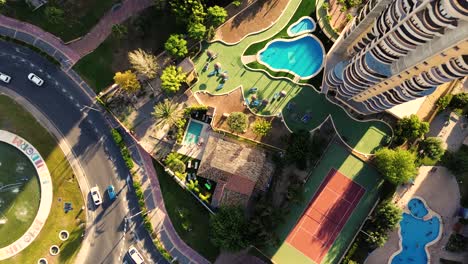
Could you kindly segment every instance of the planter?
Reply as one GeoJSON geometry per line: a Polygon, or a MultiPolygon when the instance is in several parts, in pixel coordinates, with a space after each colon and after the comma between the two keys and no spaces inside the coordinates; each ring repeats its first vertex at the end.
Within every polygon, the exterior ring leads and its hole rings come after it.
{"type": "Polygon", "coordinates": [[[55,256],[59,254],[60,252],[60,250],[58,246],[56,245],[54,245],[50,247],[49,251],[52,256],[55,256]]]}
{"type": "Polygon", "coordinates": [[[65,230],[63,230],[59,232],[59,238],[61,241],[65,241],[68,240],[69,236],[69,232],[65,230]]]}
{"type": "Polygon", "coordinates": [[[40,264],[48,264],[48,263],[47,259],[43,258],[40,258],[37,263],[40,264]]]}

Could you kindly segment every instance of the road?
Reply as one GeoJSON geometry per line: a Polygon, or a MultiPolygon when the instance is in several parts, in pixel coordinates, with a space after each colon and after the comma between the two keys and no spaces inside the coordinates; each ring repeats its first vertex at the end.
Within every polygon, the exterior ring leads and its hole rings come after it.
{"type": "Polygon", "coordinates": [[[13,43],[0,41],[0,72],[6,73],[12,77],[10,84],[0,84],[12,90],[28,101],[43,113],[53,124],[57,128],[73,151],[85,174],[84,184],[80,184],[83,192],[88,193],[91,187],[98,186],[104,199],[103,205],[95,208],[89,194],[86,198],[88,206],[88,230],[77,263],[122,263],[129,246],[133,244],[143,252],[149,263],[161,263],[165,262],[155,248],[146,232],[141,224],[141,216],[133,217],[126,228],[124,219],[138,213],[138,204],[132,188],[127,185],[128,170],[125,166],[117,146],[113,141],[109,131],[110,127],[106,121],[104,112],[99,108],[85,93],[80,86],[76,85],[60,68],[34,52],[26,48],[13,43]],[[37,87],[26,78],[31,71],[46,81],[42,87],[37,87]],[[104,190],[110,184],[114,184],[118,197],[112,204],[104,190]]]}

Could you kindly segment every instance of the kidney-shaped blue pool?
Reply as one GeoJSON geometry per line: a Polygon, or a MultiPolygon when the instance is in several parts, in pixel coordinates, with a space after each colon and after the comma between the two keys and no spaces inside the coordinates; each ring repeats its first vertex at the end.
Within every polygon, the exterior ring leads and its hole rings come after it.
{"type": "Polygon", "coordinates": [[[292,39],[277,39],[270,42],[259,53],[258,59],[260,63],[265,65],[274,71],[278,71],[289,72],[300,77],[302,79],[308,79],[314,76],[322,69],[323,65],[325,52],[322,44],[314,35],[305,35],[292,39]]]}
{"type": "Polygon", "coordinates": [[[292,36],[296,36],[302,34],[312,32],[315,30],[316,25],[314,20],[310,17],[305,16],[300,18],[297,22],[293,23],[288,29],[288,35],[292,36]]]}
{"type": "Polygon", "coordinates": [[[440,230],[440,219],[435,216],[429,219],[424,220],[424,216],[428,215],[428,210],[422,200],[413,197],[408,204],[408,208],[411,214],[404,213],[401,221],[400,222],[401,247],[402,247],[401,251],[391,259],[391,264],[424,264],[429,263],[429,257],[426,252],[425,248],[427,244],[434,240],[438,239],[440,230]]]}

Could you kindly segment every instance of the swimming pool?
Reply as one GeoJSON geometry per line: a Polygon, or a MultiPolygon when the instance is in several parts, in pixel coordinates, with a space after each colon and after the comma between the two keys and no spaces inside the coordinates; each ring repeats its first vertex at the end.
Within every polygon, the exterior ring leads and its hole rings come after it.
{"type": "Polygon", "coordinates": [[[199,138],[203,128],[203,125],[200,123],[191,119],[189,124],[187,128],[186,134],[183,141],[185,146],[186,145],[193,144],[197,144],[199,140],[199,138]]]}
{"type": "Polygon", "coordinates": [[[273,71],[279,71],[291,73],[303,79],[308,79],[313,77],[322,69],[324,60],[325,52],[322,43],[313,35],[308,34],[292,39],[277,39],[270,42],[257,54],[257,58],[258,62],[266,66],[273,71]]]}
{"type": "Polygon", "coordinates": [[[316,27],[315,21],[310,17],[306,16],[302,17],[298,20],[298,21],[294,23],[288,28],[287,32],[289,36],[295,36],[300,35],[305,33],[309,33],[314,31],[316,27]]]}
{"type": "Polygon", "coordinates": [[[409,201],[408,206],[410,213],[404,213],[401,221],[400,222],[400,250],[397,252],[390,258],[389,263],[394,264],[412,263],[417,264],[424,264],[429,263],[429,257],[426,248],[429,245],[434,243],[439,239],[439,235],[441,228],[440,218],[437,216],[427,217],[429,211],[422,199],[414,198],[409,201]]]}

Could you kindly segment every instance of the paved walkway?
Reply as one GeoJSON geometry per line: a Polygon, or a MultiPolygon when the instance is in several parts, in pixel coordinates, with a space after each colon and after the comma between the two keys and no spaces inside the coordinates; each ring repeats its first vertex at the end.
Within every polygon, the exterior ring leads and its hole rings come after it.
{"type": "Polygon", "coordinates": [[[147,8],[154,4],[154,0],[125,0],[120,6],[116,6],[111,10],[107,12],[88,34],[79,40],[67,46],[62,40],[55,36],[34,25],[11,18],[6,16],[0,15],[0,35],[16,39],[38,48],[56,59],[61,64],[64,69],[69,69],[83,57],[91,52],[99,46],[110,34],[114,24],[120,24],[130,17],[147,8]]]}
{"type": "Polygon", "coordinates": [[[94,26],[92,30],[81,39],[77,41],[70,44],[69,47],[82,57],[90,53],[98,47],[111,33],[113,25],[122,23],[130,17],[151,6],[155,3],[154,0],[125,0],[120,6],[116,6],[111,10],[106,13],[100,20],[97,25],[94,26]]]}
{"type": "Polygon", "coordinates": [[[60,39],[36,26],[31,24],[10,18],[6,16],[0,15],[0,35],[19,40],[40,49],[56,59],[64,68],[69,69],[82,57],[69,47],[64,44],[60,39]]]}
{"type": "Polygon", "coordinates": [[[211,263],[186,244],[177,234],[168,215],[166,210],[157,175],[153,165],[151,156],[139,146],[137,146],[137,153],[143,169],[143,175],[144,173],[142,188],[145,195],[145,199],[148,209],[151,210],[150,216],[150,220],[159,238],[164,245],[166,249],[170,252],[171,256],[176,257],[179,263],[196,263],[200,264],[211,263]]]}

